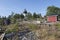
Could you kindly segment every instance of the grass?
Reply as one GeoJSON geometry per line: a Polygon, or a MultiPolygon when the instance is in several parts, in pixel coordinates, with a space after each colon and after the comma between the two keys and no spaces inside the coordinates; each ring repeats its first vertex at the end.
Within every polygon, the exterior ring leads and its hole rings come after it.
{"type": "Polygon", "coordinates": [[[60,29],[60,24],[58,23],[54,25],[59,29],[60,29]]]}
{"type": "Polygon", "coordinates": [[[14,23],[16,24],[11,24],[7,26],[7,29],[6,34],[13,32],[14,32],[18,31],[18,23],[14,23]]]}
{"type": "Polygon", "coordinates": [[[37,29],[37,25],[33,24],[28,24],[28,27],[32,30],[36,30],[37,29]]]}

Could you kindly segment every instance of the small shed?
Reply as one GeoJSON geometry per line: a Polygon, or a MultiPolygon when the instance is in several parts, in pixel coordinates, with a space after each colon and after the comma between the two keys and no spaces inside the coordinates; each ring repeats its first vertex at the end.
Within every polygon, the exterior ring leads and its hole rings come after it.
{"type": "Polygon", "coordinates": [[[52,16],[47,16],[47,21],[50,22],[57,22],[58,20],[58,15],[50,15],[52,16]]]}

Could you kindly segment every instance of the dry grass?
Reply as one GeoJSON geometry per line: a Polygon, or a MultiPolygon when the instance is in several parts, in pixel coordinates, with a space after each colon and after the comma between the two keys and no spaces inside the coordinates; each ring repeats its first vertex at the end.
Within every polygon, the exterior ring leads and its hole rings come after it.
{"type": "Polygon", "coordinates": [[[60,24],[55,24],[50,26],[44,25],[40,26],[40,29],[36,30],[35,32],[38,38],[38,39],[43,40],[56,40],[60,39],[60,24]]]}

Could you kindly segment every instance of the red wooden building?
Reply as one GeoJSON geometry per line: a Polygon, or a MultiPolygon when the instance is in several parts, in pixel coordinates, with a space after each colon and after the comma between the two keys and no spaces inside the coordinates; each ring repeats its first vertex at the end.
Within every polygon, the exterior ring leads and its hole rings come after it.
{"type": "Polygon", "coordinates": [[[47,16],[47,21],[50,22],[57,22],[58,18],[57,15],[53,15],[51,16],[47,16]]]}

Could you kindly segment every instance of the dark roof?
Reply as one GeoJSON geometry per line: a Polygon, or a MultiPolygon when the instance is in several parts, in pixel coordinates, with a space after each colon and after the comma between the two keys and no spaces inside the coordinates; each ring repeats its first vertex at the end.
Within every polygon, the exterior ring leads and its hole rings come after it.
{"type": "MultiPolygon", "coordinates": [[[[59,16],[57,15],[48,15],[51,16],[59,16]]],[[[48,17],[48,16],[47,15],[47,17],[48,17]]]]}

